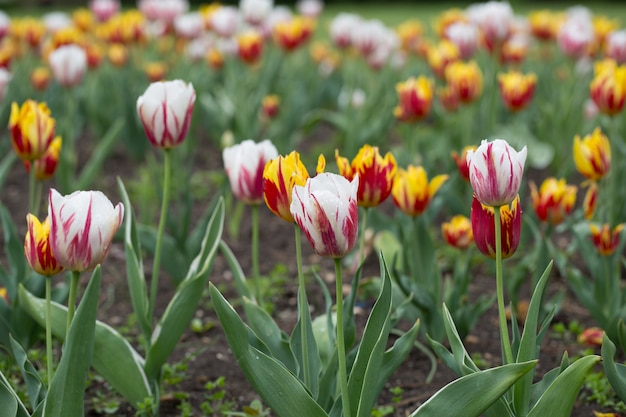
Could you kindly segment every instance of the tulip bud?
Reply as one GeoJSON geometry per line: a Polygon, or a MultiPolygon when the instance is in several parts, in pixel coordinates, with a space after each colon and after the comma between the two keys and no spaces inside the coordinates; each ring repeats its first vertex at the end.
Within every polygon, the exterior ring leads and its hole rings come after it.
{"type": "Polygon", "coordinates": [[[36,67],[31,73],[30,78],[31,84],[35,90],[40,91],[45,91],[49,83],[50,79],[50,71],[45,67],[36,67]]]}
{"type": "Polygon", "coordinates": [[[593,216],[597,205],[598,197],[598,187],[597,182],[593,181],[589,181],[588,188],[583,201],[583,208],[584,216],[586,220],[590,220],[593,216]]]}
{"type": "Polygon", "coordinates": [[[425,211],[435,194],[447,179],[449,175],[439,175],[435,177],[429,182],[425,169],[421,166],[417,167],[409,165],[406,170],[402,169],[398,170],[393,182],[392,191],[393,200],[395,205],[408,215],[414,217],[420,215],[425,211]]]}
{"type": "Polygon", "coordinates": [[[394,110],[394,115],[399,121],[412,122],[420,120],[429,115],[431,109],[433,97],[433,81],[426,77],[421,76],[416,79],[411,77],[406,82],[401,82],[396,85],[396,89],[398,97],[398,104],[394,110]]]}
{"type": "Polygon", "coordinates": [[[611,116],[620,112],[624,106],[626,99],[626,66],[618,66],[613,59],[596,63],[594,77],[590,84],[590,96],[597,106],[600,112],[611,116]]]}
{"type": "Polygon", "coordinates": [[[603,256],[608,256],[613,254],[620,242],[621,233],[624,228],[624,224],[620,224],[615,226],[612,231],[608,223],[601,226],[593,223],[589,225],[593,244],[597,249],[599,254],[603,256]]]}
{"type": "Polygon", "coordinates": [[[478,99],[482,93],[482,85],[483,81],[482,72],[474,60],[467,63],[460,61],[456,61],[448,65],[445,70],[445,78],[451,89],[455,91],[457,97],[461,103],[470,103],[478,99]]]}
{"type": "MultiPolygon", "coordinates": [[[[602,346],[603,334],[603,330],[597,327],[586,328],[578,337],[577,342],[589,346],[598,346],[596,347],[602,346]]],[[[596,417],[600,414],[596,413],[596,417]]]]}
{"type": "Polygon", "coordinates": [[[534,182],[530,182],[531,196],[533,206],[538,218],[543,222],[548,222],[553,225],[560,224],[573,210],[576,200],[577,187],[572,185],[567,185],[564,179],[557,180],[556,178],[550,177],[543,182],[539,190],[538,190],[534,182]]]}
{"type": "Polygon", "coordinates": [[[265,118],[269,119],[273,119],[278,116],[279,111],[280,107],[280,97],[276,95],[268,95],[263,98],[262,102],[261,113],[265,118]]]}
{"type": "Polygon", "coordinates": [[[77,191],[64,197],[54,189],[50,189],[48,215],[51,223],[50,236],[50,241],[52,252],[60,264],[68,270],[80,272],[90,270],[103,261],[107,254],[114,236],[122,222],[124,209],[121,203],[114,207],[109,199],[101,191],[77,191]]]}
{"type": "Polygon", "coordinates": [[[255,30],[250,30],[241,34],[237,37],[238,53],[241,60],[248,64],[253,64],[258,61],[262,54],[263,50],[263,38],[260,33],[255,30]]]}
{"type": "Polygon", "coordinates": [[[598,180],[607,175],[611,167],[611,150],[610,143],[607,137],[601,132],[600,128],[596,128],[593,133],[582,138],[578,135],[574,138],[573,155],[576,168],[582,175],[592,180],[598,180]]]}
{"type": "Polygon", "coordinates": [[[267,163],[263,172],[263,193],[266,204],[273,213],[285,220],[292,223],[294,219],[290,209],[292,198],[292,191],[295,185],[303,186],[309,177],[308,171],[300,159],[300,154],[295,151],[284,157],[280,155],[267,163]]]}
{"type": "Polygon", "coordinates": [[[154,147],[169,148],[179,145],[185,139],[190,123],[196,96],[192,84],[185,84],[181,79],[172,81],[151,83],[144,94],[137,99],[137,110],[147,136],[154,147]]]}
{"type": "Polygon", "coordinates": [[[45,103],[38,103],[33,100],[27,100],[20,108],[16,103],[12,103],[9,125],[13,147],[18,156],[23,160],[35,160],[40,158],[44,154],[54,137],[56,124],[54,119],[50,116],[50,111],[45,103]]]}
{"type": "Polygon", "coordinates": [[[477,246],[482,253],[490,257],[495,259],[496,255],[496,245],[494,211],[496,209],[500,210],[501,238],[502,255],[503,259],[510,257],[514,254],[519,244],[521,229],[521,210],[519,202],[519,196],[515,197],[510,204],[503,205],[498,208],[484,205],[474,195],[471,211],[471,219],[473,236],[477,246]]]}
{"type": "Polygon", "coordinates": [[[480,146],[474,151],[468,151],[467,162],[469,167],[470,181],[476,197],[481,203],[488,206],[497,207],[511,203],[515,198],[520,188],[527,152],[526,145],[518,154],[505,140],[496,139],[490,142],[483,140],[480,146]]]}
{"type": "Polygon", "coordinates": [[[467,155],[469,151],[476,152],[477,147],[472,145],[470,146],[465,146],[460,156],[456,151],[452,151],[451,156],[455,163],[460,174],[462,179],[469,182],[469,168],[467,160],[467,155]]]}
{"type": "Polygon", "coordinates": [[[26,258],[31,268],[39,274],[46,276],[52,276],[62,271],[63,267],[56,259],[51,249],[50,240],[50,233],[51,227],[49,218],[46,218],[42,224],[35,215],[29,214],[27,216],[28,230],[25,239],[24,247],[26,258]]]}
{"type": "Polygon", "coordinates": [[[318,255],[339,259],[349,253],[355,244],[358,232],[358,209],[357,202],[358,176],[350,181],[339,175],[330,173],[322,173],[312,178],[309,178],[304,186],[294,186],[292,193],[292,200],[290,211],[296,222],[305,234],[318,255]]]}
{"type": "Polygon", "coordinates": [[[54,76],[58,83],[65,87],[72,87],[78,85],[82,80],[87,67],[87,56],[84,50],[78,46],[73,44],[71,45],[61,46],[52,52],[49,57],[49,62],[54,76]]]}
{"type": "Polygon", "coordinates": [[[12,78],[12,75],[6,69],[2,68],[0,68],[0,102],[1,102],[8,88],[8,86],[12,78]]]}
{"type": "Polygon", "coordinates": [[[506,107],[512,112],[522,110],[529,104],[533,97],[537,79],[535,74],[523,74],[513,70],[512,72],[504,73],[498,75],[498,83],[501,96],[506,107]]]}
{"type": "Polygon", "coordinates": [[[462,215],[456,215],[448,222],[442,223],[442,234],[446,242],[450,245],[459,249],[466,249],[473,241],[472,225],[470,219],[462,215]]]}

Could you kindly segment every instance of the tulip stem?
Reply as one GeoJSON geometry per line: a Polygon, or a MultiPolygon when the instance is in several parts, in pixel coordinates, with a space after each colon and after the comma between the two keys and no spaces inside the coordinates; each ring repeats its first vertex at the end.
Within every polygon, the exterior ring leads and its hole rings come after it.
{"type": "Polygon", "coordinates": [[[301,240],[301,228],[294,222],[295,230],[296,254],[298,277],[298,286],[299,284],[298,296],[299,314],[301,338],[302,350],[302,356],[303,376],[306,387],[311,387],[312,382],[310,378],[309,355],[308,351],[307,328],[305,325],[308,312],[308,303],[302,265],[301,240]]]}
{"type": "Polygon", "coordinates": [[[259,205],[255,203],[252,207],[252,266],[255,289],[256,295],[255,293],[256,300],[258,305],[262,307],[262,293],[260,280],[259,267],[258,255],[259,231],[259,205]]]}
{"type": "Polygon", "coordinates": [[[70,287],[68,299],[68,309],[67,320],[66,337],[65,341],[67,342],[69,335],[71,324],[74,316],[75,310],[75,306],[77,294],[77,289],[79,281],[80,275],[80,271],[72,271],[71,276],[70,287]]]}
{"type": "Polygon", "coordinates": [[[35,168],[35,159],[30,161],[29,184],[29,212],[38,217],[38,213],[36,209],[35,202],[35,189],[36,185],[35,168]]]}
{"type": "Polygon", "coordinates": [[[335,265],[336,281],[336,339],[338,358],[340,385],[343,413],[343,417],[351,417],[348,387],[346,360],[346,350],[344,337],[343,316],[343,286],[342,277],[341,258],[335,258],[334,261],[335,265]]]}
{"type": "Polygon", "coordinates": [[[360,260],[359,264],[363,264],[365,259],[365,239],[367,220],[369,209],[368,207],[365,207],[363,211],[363,215],[361,229],[361,233],[359,245],[359,252],[360,260]]]}
{"type": "Polygon", "coordinates": [[[170,190],[171,164],[171,150],[168,148],[164,148],[164,162],[163,185],[162,203],[156,241],[153,263],[152,276],[150,286],[150,292],[148,316],[148,320],[151,321],[154,313],[155,306],[158,289],[158,282],[160,266],[163,237],[167,217],[167,213],[170,190]]]}
{"type": "Polygon", "coordinates": [[[54,372],[53,367],[52,339],[51,326],[51,277],[46,277],[45,281],[46,301],[46,348],[47,361],[48,383],[49,387],[52,380],[54,372]]]}
{"type": "Polygon", "coordinates": [[[501,230],[501,218],[500,207],[494,207],[495,238],[496,252],[496,275],[497,297],[501,338],[501,344],[503,356],[503,364],[509,364],[514,363],[510,342],[504,302],[503,278],[502,269],[502,253],[501,230]]]}

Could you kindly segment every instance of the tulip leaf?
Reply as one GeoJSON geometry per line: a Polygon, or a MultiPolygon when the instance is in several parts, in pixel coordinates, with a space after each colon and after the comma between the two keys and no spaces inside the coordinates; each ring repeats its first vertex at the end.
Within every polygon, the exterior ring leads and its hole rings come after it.
{"type": "MultiPolygon", "coordinates": [[[[291,349],[300,367],[298,374],[315,398],[319,398],[319,377],[322,372],[322,364],[312,325],[312,321],[305,288],[300,287],[298,290],[298,320],[293,330],[290,341],[291,349]],[[305,380],[306,376],[304,372],[305,361],[308,361],[309,379],[305,380]],[[303,343],[303,332],[305,333],[306,339],[306,357],[304,354],[303,343]],[[304,311],[304,317],[300,314],[302,304],[306,304],[304,311]]],[[[286,362],[280,361],[284,364],[286,362]]]]}
{"type": "Polygon", "coordinates": [[[601,353],[603,360],[603,366],[605,374],[615,392],[622,401],[626,401],[626,366],[615,362],[616,346],[608,337],[605,332],[603,339],[601,353]]]}
{"type": "Polygon", "coordinates": [[[7,209],[2,205],[0,205],[0,217],[2,221],[2,228],[4,232],[4,242],[5,252],[8,259],[7,265],[10,265],[11,271],[5,275],[2,283],[7,289],[8,294],[11,299],[15,299],[20,278],[28,276],[28,270],[26,260],[24,253],[24,241],[19,238],[15,226],[7,209]]]}
{"type": "Polygon", "coordinates": [[[2,404],[3,417],[6,413],[6,417],[29,417],[29,413],[17,394],[13,389],[11,385],[2,372],[0,372],[0,404],[2,404]]]}
{"type": "Polygon", "coordinates": [[[3,186],[9,172],[12,166],[17,159],[17,154],[14,152],[6,152],[5,156],[0,163],[0,191],[3,186]]]}
{"type": "Polygon", "coordinates": [[[245,276],[241,267],[236,257],[232,251],[226,243],[221,239],[219,247],[223,255],[226,259],[231,271],[232,271],[235,284],[240,297],[246,297],[252,299],[253,297],[247,284],[245,276]]]}
{"type": "Polygon", "coordinates": [[[211,282],[209,286],[212,300],[217,314],[234,355],[246,377],[257,392],[278,417],[292,417],[296,411],[299,417],[329,417],[311,396],[298,378],[281,363],[253,346],[251,342],[258,345],[263,345],[251,329],[245,325],[237,313],[211,282]]]}
{"type": "Polygon", "coordinates": [[[19,367],[26,386],[31,404],[36,407],[45,399],[47,390],[37,371],[28,358],[26,353],[20,344],[10,335],[9,335],[12,347],[13,355],[19,367]]]}
{"type": "Polygon", "coordinates": [[[409,416],[413,417],[450,416],[478,417],[500,398],[516,381],[535,367],[537,361],[510,364],[466,375],[452,382],[441,389],[409,416]]]}
{"type": "Polygon", "coordinates": [[[148,338],[150,334],[151,328],[150,318],[148,314],[147,286],[141,256],[141,246],[137,230],[132,206],[128,195],[122,180],[118,177],[117,181],[123,203],[126,208],[126,219],[124,241],[127,280],[133,309],[137,317],[139,325],[144,337],[148,338]]]}
{"type": "Polygon", "coordinates": [[[224,217],[224,201],[220,199],[207,225],[200,252],[192,262],[186,277],[180,284],[153,333],[152,342],[146,357],[145,370],[147,376],[154,380],[160,372],[162,366],[166,361],[176,346],[186,328],[193,317],[203,293],[208,277],[208,272],[218,248],[223,229],[224,217]]]}
{"type": "Polygon", "coordinates": [[[543,417],[547,416],[556,417],[569,417],[576,399],[588,372],[602,357],[595,355],[589,355],[579,359],[569,366],[561,373],[556,378],[548,387],[535,404],[527,415],[529,417],[543,417]]]}
{"type": "MultiPolygon", "coordinates": [[[[105,323],[97,321],[96,325],[92,367],[116,390],[133,405],[143,402],[145,398],[152,396],[151,389],[143,370],[143,360],[123,336],[105,323]],[[110,360],[114,357],[115,361],[110,360]]],[[[20,287],[19,298],[20,305],[31,315],[36,322],[45,327],[45,300],[35,297],[23,287],[20,287]]],[[[63,341],[66,335],[67,308],[57,303],[51,302],[51,326],[53,335],[63,341]]]]}
{"type": "Polygon", "coordinates": [[[51,382],[45,404],[44,413],[48,417],[84,416],[84,397],[88,373],[92,360],[94,342],[96,318],[101,279],[101,269],[98,265],[94,271],[74,317],[72,321],[68,337],[64,344],[63,354],[57,370],[51,382]]]}

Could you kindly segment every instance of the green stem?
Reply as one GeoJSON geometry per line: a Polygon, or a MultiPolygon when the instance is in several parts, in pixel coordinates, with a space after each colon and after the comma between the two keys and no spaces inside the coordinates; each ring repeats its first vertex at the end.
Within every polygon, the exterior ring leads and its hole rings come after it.
{"type": "Polygon", "coordinates": [[[365,239],[367,220],[369,209],[368,207],[364,207],[361,228],[361,234],[359,244],[359,250],[360,264],[364,263],[365,257],[365,239]]]}
{"type": "Polygon", "coordinates": [[[33,211],[32,213],[38,216],[39,212],[39,210],[41,207],[41,201],[42,189],[43,185],[42,181],[36,181],[35,186],[35,191],[33,211]]]}
{"type": "Polygon", "coordinates": [[[255,203],[252,207],[252,259],[253,279],[254,277],[256,296],[258,305],[262,307],[262,295],[260,279],[259,266],[258,254],[259,232],[259,218],[258,214],[259,210],[259,205],[255,203]]]}
{"type": "Polygon", "coordinates": [[[312,383],[310,373],[307,334],[307,328],[305,325],[305,319],[308,314],[308,303],[302,265],[301,242],[301,228],[294,222],[295,229],[296,251],[296,255],[298,275],[298,282],[299,288],[298,293],[299,303],[299,313],[301,337],[302,353],[303,376],[306,386],[310,387],[312,383]]]}
{"type": "Polygon", "coordinates": [[[68,299],[68,312],[67,316],[66,341],[67,341],[69,337],[70,328],[73,318],[75,311],[75,306],[77,294],[77,289],[79,281],[80,275],[80,271],[72,271],[71,276],[70,287],[68,299]]]}
{"type": "Polygon", "coordinates": [[[336,310],[337,314],[336,323],[336,330],[337,334],[336,338],[338,357],[340,385],[343,411],[343,417],[351,417],[348,387],[346,360],[346,350],[344,337],[343,316],[343,302],[341,258],[334,258],[336,278],[336,310]]]}
{"type": "Polygon", "coordinates": [[[29,212],[36,216],[38,216],[37,210],[35,208],[35,189],[36,185],[35,168],[35,160],[30,161],[29,185],[29,212]]]}
{"type": "Polygon", "coordinates": [[[614,150],[613,162],[610,169],[608,181],[609,181],[609,195],[611,196],[609,204],[609,215],[608,222],[611,227],[616,225],[620,217],[618,207],[619,202],[618,183],[618,177],[621,177],[621,173],[619,169],[619,165],[615,162],[621,161],[623,156],[622,151],[622,145],[619,139],[619,129],[617,117],[610,117],[610,123],[611,129],[609,141],[612,145],[611,146],[614,150]]]}
{"type": "Polygon", "coordinates": [[[501,343],[502,347],[504,364],[509,364],[514,363],[510,342],[504,302],[503,278],[502,269],[502,255],[500,207],[494,207],[495,236],[496,254],[496,274],[497,296],[501,337],[501,343]]]}
{"type": "Polygon", "coordinates": [[[51,322],[51,283],[52,277],[46,277],[45,280],[46,302],[46,345],[47,361],[48,383],[49,386],[53,378],[53,372],[54,374],[53,365],[52,343],[51,322]]]}
{"type": "Polygon", "coordinates": [[[164,149],[164,168],[163,191],[163,195],[155,249],[150,290],[148,318],[152,322],[158,289],[158,281],[160,266],[163,237],[167,216],[168,201],[170,192],[171,170],[171,149],[164,149]]]}

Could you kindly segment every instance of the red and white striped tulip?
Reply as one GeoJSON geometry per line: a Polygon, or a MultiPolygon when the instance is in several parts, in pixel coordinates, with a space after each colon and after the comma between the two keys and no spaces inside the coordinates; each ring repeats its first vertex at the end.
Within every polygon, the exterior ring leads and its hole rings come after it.
{"type": "Polygon", "coordinates": [[[58,83],[64,87],[72,87],[78,85],[82,80],[87,69],[87,55],[84,49],[74,44],[70,44],[58,48],[50,54],[48,60],[54,76],[58,83]]]}
{"type": "Polygon", "coordinates": [[[509,204],[514,200],[520,188],[527,152],[526,145],[519,153],[503,139],[496,139],[490,142],[483,140],[480,146],[474,151],[468,151],[467,159],[470,181],[476,197],[483,205],[497,207],[509,204]]]}
{"type": "Polygon", "coordinates": [[[190,123],[196,96],[195,91],[191,83],[186,83],[180,80],[162,81],[151,83],[143,95],[137,99],[137,111],[149,141],[156,147],[163,148],[171,148],[177,146],[185,139],[190,123]]]}
{"type": "Polygon", "coordinates": [[[278,153],[276,147],[267,139],[257,144],[252,140],[246,140],[238,144],[224,149],[223,153],[224,167],[230,183],[231,189],[236,198],[248,204],[258,204],[263,202],[263,173],[266,163],[277,157],[278,153]]]}
{"type": "Polygon", "coordinates": [[[308,180],[304,186],[296,185],[293,189],[290,210],[296,222],[307,237],[314,249],[319,255],[334,258],[341,258],[351,251],[356,241],[358,233],[358,216],[357,193],[359,180],[357,175],[352,181],[348,181],[345,177],[331,173],[322,173],[308,180]]]}
{"type": "Polygon", "coordinates": [[[49,202],[48,215],[51,224],[50,241],[52,252],[60,264],[68,270],[80,272],[90,270],[103,261],[109,250],[114,236],[123,220],[124,208],[121,202],[114,207],[110,200],[100,191],[77,191],[64,197],[56,189],[51,189],[49,195],[49,202]]]}

